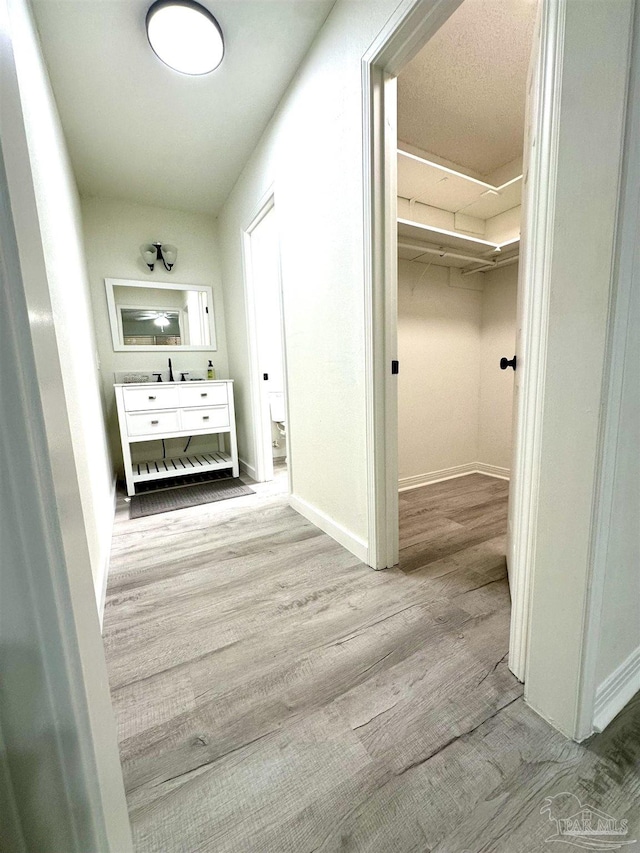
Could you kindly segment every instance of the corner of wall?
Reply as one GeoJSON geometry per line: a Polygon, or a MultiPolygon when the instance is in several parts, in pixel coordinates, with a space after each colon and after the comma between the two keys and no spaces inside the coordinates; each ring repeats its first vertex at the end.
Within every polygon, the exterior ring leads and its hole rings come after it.
{"type": "Polygon", "coordinates": [[[357,536],[318,508],[302,498],[292,494],[289,500],[290,506],[301,515],[332,538],[364,563],[368,563],[368,547],[365,540],[357,536]]]}

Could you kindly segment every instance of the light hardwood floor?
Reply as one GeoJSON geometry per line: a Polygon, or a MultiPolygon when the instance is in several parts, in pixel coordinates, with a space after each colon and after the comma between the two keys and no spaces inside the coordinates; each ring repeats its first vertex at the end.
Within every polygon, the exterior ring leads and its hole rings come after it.
{"type": "Polygon", "coordinates": [[[401,565],[395,570],[373,572],[288,507],[281,475],[274,484],[254,486],[258,494],[131,521],[123,499],[117,511],[104,634],[132,825],[137,853],[213,851],[220,853],[310,853],[317,851],[374,851],[378,853],[551,853],[568,848],[561,842],[544,843],[556,830],[547,813],[539,813],[545,799],[565,791],[629,823],[629,839],[640,839],[640,704],[637,700],[605,733],[580,746],[566,741],[524,704],[521,686],[507,669],[509,602],[504,556],[507,483],[477,474],[401,494],[401,565]]]}

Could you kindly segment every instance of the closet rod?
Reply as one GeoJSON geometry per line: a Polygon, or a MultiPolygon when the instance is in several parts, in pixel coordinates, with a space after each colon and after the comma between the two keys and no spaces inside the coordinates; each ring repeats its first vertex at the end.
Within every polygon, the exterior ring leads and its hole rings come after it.
{"type": "Polygon", "coordinates": [[[478,269],[464,270],[461,273],[462,277],[480,272],[488,271],[497,268],[518,262],[519,258],[519,254],[514,256],[496,261],[488,265],[486,265],[478,269]]]}
{"type": "Polygon", "coordinates": [[[406,242],[398,241],[398,248],[402,248],[419,251],[430,254],[436,255],[442,257],[448,257],[477,263],[483,266],[491,267],[495,266],[497,262],[485,259],[475,257],[450,251],[444,248],[440,249],[436,249],[406,242]]]}

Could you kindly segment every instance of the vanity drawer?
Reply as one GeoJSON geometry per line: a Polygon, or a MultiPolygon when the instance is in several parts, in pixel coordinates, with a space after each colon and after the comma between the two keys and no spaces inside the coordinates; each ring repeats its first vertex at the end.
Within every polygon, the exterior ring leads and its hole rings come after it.
{"type": "Polygon", "coordinates": [[[180,405],[184,407],[206,406],[227,405],[228,401],[227,394],[227,387],[225,383],[203,385],[197,381],[186,386],[179,386],[180,401],[180,405]]]}
{"type": "Polygon", "coordinates": [[[172,387],[164,387],[159,383],[155,383],[143,388],[123,388],[123,395],[124,406],[127,411],[134,411],[155,410],[165,408],[175,408],[180,405],[178,388],[172,387]]]}
{"type": "Polygon", "coordinates": [[[227,405],[222,405],[208,408],[200,407],[201,408],[183,409],[181,413],[181,426],[182,430],[202,430],[229,427],[229,409],[227,405]]]}
{"type": "Polygon", "coordinates": [[[173,411],[135,412],[126,414],[127,430],[129,436],[150,435],[157,432],[160,437],[169,432],[176,432],[180,430],[180,425],[178,411],[174,410],[173,411]]]}

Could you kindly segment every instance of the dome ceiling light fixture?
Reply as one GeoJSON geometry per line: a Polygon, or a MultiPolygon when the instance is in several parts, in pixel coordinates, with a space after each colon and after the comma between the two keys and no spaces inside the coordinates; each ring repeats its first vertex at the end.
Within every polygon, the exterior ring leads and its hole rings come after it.
{"type": "Polygon", "coordinates": [[[194,0],[158,0],[152,4],[147,13],[146,24],[147,36],[152,49],[161,61],[174,70],[187,75],[203,75],[211,72],[220,65],[224,55],[224,41],[221,28],[212,14],[205,8],[194,0]]]}

